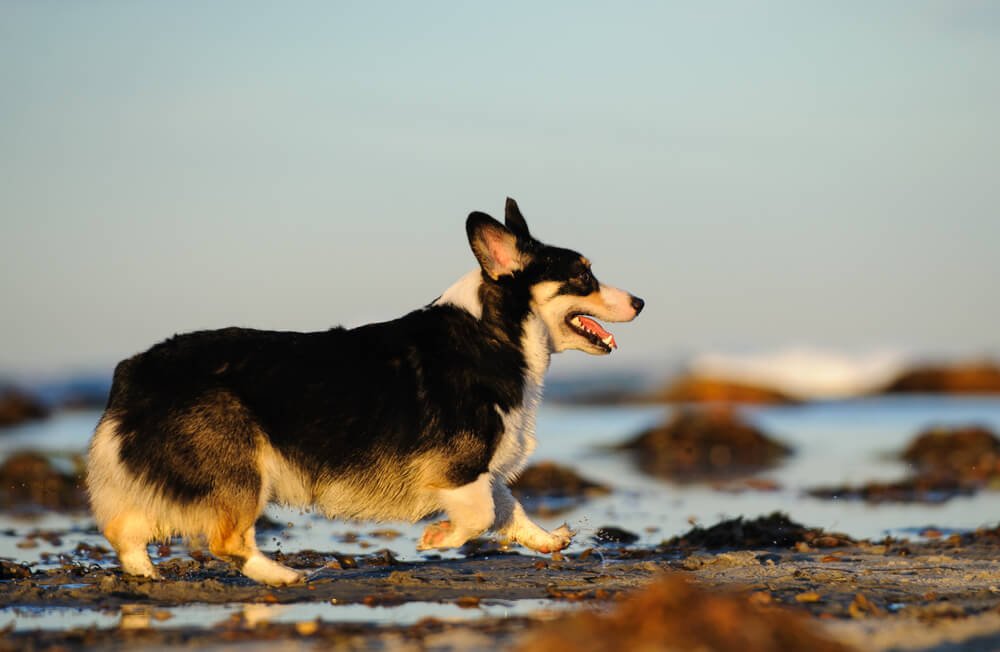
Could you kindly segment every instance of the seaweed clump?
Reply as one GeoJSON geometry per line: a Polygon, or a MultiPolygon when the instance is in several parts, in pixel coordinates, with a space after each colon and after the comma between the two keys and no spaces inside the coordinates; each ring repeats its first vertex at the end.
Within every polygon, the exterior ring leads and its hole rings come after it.
{"type": "Polygon", "coordinates": [[[71,473],[60,470],[44,455],[31,451],[14,453],[0,465],[0,508],[27,511],[34,509],[67,510],[75,510],[87,507],[87,499],[83,486],[82,463],[78,461],[76,470],[71,473]]]}
{"type": "Polygon", "coordinates": [[[791,520],[786,514],[775,512],[769,515],[750,520],[739,517],[722,521],[708,528],[696,526],[686,533],[664,543],[669,547],[700,548],[716,550],[723,549],[790,548],[802,543],[815,547],[825,548],[849,545],[855,542],[845,535],[837,533],[828,533],[819,528],[809,528],[791,520]]]}
{"type": "Polygon", "coordinates": [[[807,492],[811,496],[824,499],[846,499],[861,500],[871,503],[885,503],[890,502],[939,504],[956,497],[973,495],[983,487],[998,487],[1000,483],[1000,439],[988,428],[973,425],[954,427],[934,427],[919,433],[898,456],[912,467],[909,475],[901,480],[889,482],[871,482],[858,486],[815,487],[807,492]]]}
{"type": "Polygon", "coordinates": [[[656,394],[655,398],[659,401],[673,403],[725,403],[771,405],[791,405],[799,402],[788,395],[776,389],[723,378],[716,378],[700,375],[685,375],[675,380],[656,394]]]}
{"type": "Polygon", "coordinates": [[[581,611],[541,627],[519,648],[520,652],[540,652],[557,649],[570,649],[582,652],[610,650],[655,650],[666,649],[679,651],[712,650],[723,652],[777,652],[805,650],[820,652],[839,652],[851,649],[823,635],[820,629],[810,624],[808,617],[786,609],[757,606],[745,597],[701,589],[675,575],[667,575],[627,598],[608,613],[581,611]]]}
{"type": "Polygon", "coordinates": [[[1000,474],[1000,439],[990,429],[980,426],[971,425],[958,427],[934,427],[919,433],[901,454],[901,459],[910,463],[917,467],[918,472],[951,475],[970,481],[986,481],[1000,474]]]}
{"type": "Polygon", "coordinates": [[[649,474],[681,481],[717,480],[751,474],[775,466],[791,453],[791,449],[740,417],[735,411],[727,408],[681,410],[665,423],[642,432],[619,447],[633,452],[633,457],[640,470],[649,474]]]}
{"type": "Polygon", "coordinates": [[[551,462],[541,462],[526,468],[511,486],[512,492],[518,497],[527,511],[544,515],[555,514],[575,507],[590,498],[608,494],[611,490],[606,486],[581,476],[571,468],[551,462]]]}
{"type": "Polygon", "coordinates": [[[918,366],[904,372],[887,386],[883,391],[890,394],[909,393],[960,394],[1000,394],[1000,367],[988,360],[947,365],[932,365],[918,366]]]}
{"type": "Polygon", "coordinates": [[[8,427],[18,425],[25,422],[43,419],[49,416],[49,411],[42,403],[20,390],[10,387],[0,389],[0,427],[8,427]]]}

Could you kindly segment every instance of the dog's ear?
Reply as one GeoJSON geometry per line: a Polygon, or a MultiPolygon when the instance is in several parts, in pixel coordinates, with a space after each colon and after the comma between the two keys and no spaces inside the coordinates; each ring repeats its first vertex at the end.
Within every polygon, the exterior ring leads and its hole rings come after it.
{"type": "Polygon", "coordinates": [[[530,240],[531,236],[525,220],[519,209],[518,205],[514,199],[507,197],[505,207],[505,223],[509,230],[518,237],[524,240],[530,240]]]}
{"type": "Polygon", "coordinates": [[[485,273],[495,280],[501,276],[511,274],[523,268],[522,255],[517,245],[517,237],[505,226],[490,216],[480,212],[472,212],[465,223],[470,246],[485,273]]]}

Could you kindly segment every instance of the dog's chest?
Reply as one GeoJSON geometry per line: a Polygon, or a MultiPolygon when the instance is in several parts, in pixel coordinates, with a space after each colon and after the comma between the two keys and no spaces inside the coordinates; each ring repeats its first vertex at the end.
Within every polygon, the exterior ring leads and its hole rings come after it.
{"type": "Polygon", "coordinates": [[[549,364],[550,352],[547,335],[540,321],[536,318],[531,318],[525,324],[525,331],[522,341],[526,364],[522,405],[507,412],[497,409],[504,422],[504,430],[490,463],[491,472],[512,481],[524,467],[528,458],[536,447],[535,431],[537,410],[540,404],[543,392],[544,376],[549,364]]]}
{"type": "Polygon", "coordinates": [[[541,398],[541,386],[526,387],[524,404],[520,407],[507,412],[500,411],[505,428],[490,463],[490,471],[511,481],[523,469],[528,458],[536,448],[535,425],[537,408],[541,398]]]}

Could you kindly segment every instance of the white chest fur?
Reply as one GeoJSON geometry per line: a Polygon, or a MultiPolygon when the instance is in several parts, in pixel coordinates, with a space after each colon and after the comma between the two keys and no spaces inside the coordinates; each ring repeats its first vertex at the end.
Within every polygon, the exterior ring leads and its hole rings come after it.
{"type": "Polygon", "coordinates": [[[542,397],[545,374],[549,366],[551,350],[547,332],[541,320],[532,314],[525,323],[522,345],[526,360],[524,395],[522,405],[508,412],[497,409],[504,421],[504,431],[490,464],[490,471],[494,474],[502,477],[509,481],[514,479],[523,468],[536,445],[535,433],[536,413],[542,397]]]}
{"type": "MultiPolygon", "coordinates": [[[[535,416],[542,397],[544,378],[548,368],[553,347],[546,328],[540,318],[532,313],[526,320],[521,344],[526,360],[523,401],[521,406],[508,412],[497,409],[504,422],[504,431],[490,464],[490,472],[507,480],[513,480],[524,467],[528,458],[535,449],[535,416]]],[[[479,297],[479,292],[482,281],[482,271],[477,267],[447,289],[435,303],[439,305],[448,304],[463,308],[478,319],[482,317],[483,307],[479,297]]]]}

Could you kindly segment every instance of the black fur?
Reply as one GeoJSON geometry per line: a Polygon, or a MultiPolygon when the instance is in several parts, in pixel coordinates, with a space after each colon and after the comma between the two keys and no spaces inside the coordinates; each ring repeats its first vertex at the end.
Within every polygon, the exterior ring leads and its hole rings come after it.
{"type": "MultiPolygon", "coordinates": [[[[252,450],[253,425],[258,426],[278,450],[317,480],[346,472],[357,473],[373,466],[372,455],[404,455],[437,449],[447,450],[458,434],[472,434],[483,443],[478,459],[462,459],[448,474],[456,486],[470,482],[486,470],[503,427],[494,405],[506,411],[522,404],[524,360],[505,304],[520,304],[515,282],[507,293],[493,285],[484,285],[484,318],[481,322],[461,309],[445,305],[429,307],[385,323],[311,333],[277,332],[234,328],[178,335],[118,365],[108,413],[120,419],[123,436],[121,457],[131,471],[161,485],[172,498],[189,501],[211,492],[204,479],[215,477],[230,445],[252,450]],[[244,410],[247,429],[230,433],[223,450],[207,450],[184,430],[185,416],[218,404],[220,395],[232,402],[229,416],[244,410]],[[158,451],[153,455],[147,439],[153,438],[158,451]]],[[[236,469],[237,481],[252,483],[256,474],[252,469],[236,469]]],[[[220,439],[205,440],[217,447],[220,439]]]]}
{"type": "MultiPolygon", "coordinates": [[[[513,273],[494,279],[484,272],[481,289],[482,319],[451,305],[431,305],[394,320],[355,328],[306,333],[231,328],[177,335],[117,365],[107,415],[120,420],[121,458],[128,469],[179,502],[189,502],[213,493],[215,483],[259,491],[260,477],[246,451],[253,449],[260,433],[315,484],[345,474],[362,475],[388,457],[403,462],[417,452],[450,451],[459,437],[463,437],[465,454],[452,457],[446,476],[456,487],[471,482],[487,470],[504,428],[498,409],[507,412],[522,405],[526,362],[521,346],[523,322],[530,309],[530,286],[545,279],[561,282],[562,292],[586,295],[599,287],[582,256],[574,251],[544,245],[532,237],[515,204],[508,203],[506,220],[527,265],[513,273]],[[209,430],[216,436],[199,436],[209,430]]],[[[487,215],[474,212],[467,223],[472,244],[477,228],[505,228],[487,215]]]]}

